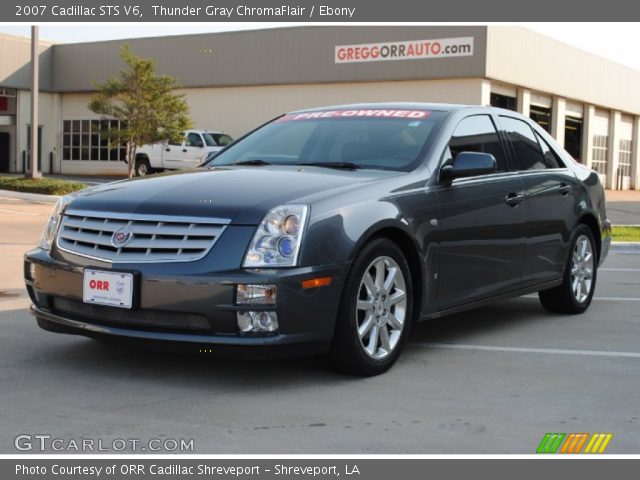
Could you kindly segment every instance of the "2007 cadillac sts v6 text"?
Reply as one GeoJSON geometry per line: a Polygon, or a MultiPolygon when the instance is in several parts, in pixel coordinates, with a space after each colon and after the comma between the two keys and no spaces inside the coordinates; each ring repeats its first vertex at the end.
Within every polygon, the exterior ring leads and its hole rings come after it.
{"type": "Polygon", "coordinates": [[[57,332],[152,341],[199,350],[266,355],[273,353],[327,354],[334,367],[365,376],[383,372],[397,360],[413,322],[536,291],[544,307],[552,312],[581,313],[591,304],[598,268],[609,250],[611,228],[606,218],[604,193],[597,174],[577,163],[537,124],[513,112],[491,108],[433,104],[367,104],[298,111],[279,117],[228,146],[210,162],[196,169],[98,186],[59,200],[46,226],[39,248],[26,253],[24,270],[33,313],[42,328],[57,332]]]}

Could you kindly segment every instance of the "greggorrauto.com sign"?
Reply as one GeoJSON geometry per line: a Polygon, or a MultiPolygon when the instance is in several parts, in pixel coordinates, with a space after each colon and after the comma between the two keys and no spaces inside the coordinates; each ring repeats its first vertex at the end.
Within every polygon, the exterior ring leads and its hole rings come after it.
{"type": "Polygon", "coordinates": [[[473,37],[449,38],[425,40],[418,40],[351,45],[341,45],[335,47],[335,63],[347,63],[419,59],[473,56],[473,37]]]}

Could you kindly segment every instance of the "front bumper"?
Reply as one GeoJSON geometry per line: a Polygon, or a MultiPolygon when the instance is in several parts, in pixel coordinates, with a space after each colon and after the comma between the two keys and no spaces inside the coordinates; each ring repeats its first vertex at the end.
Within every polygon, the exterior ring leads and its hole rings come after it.
{"type": "Polygon", "coordinates": [[[601,239],[601,249],[599,261],[599,266],[601,266],[604,261],[607,257],[609,252],[612,240],[612,227],[611,222],[607,219],[605,219],[602,224],[601,239]]]}
{"type": "Polygon", "coordinates": [[[199,262],[166,265],[160,264],[113,265],[68,255],[59,259],[39,248],[25,254],[25,283],[33,304],[31,311],[42,328],[52,331],[148,343],[200,353],[216,353],[264,356],[286,354],[315,354],[328,350],[333,334],[343,280],[349,264],[338,264],[287,269],[226,269],[211,273],[199,262]],[[134,272],[136,279],[137,299],[132,310],[83,304],[83,272],[85,268],[134,272]],[[237,325],[237,311],[276,311],[280,330],[272,333],[241,333],[237,325]],[[273,305],[238,305],[235,297],[237,284],[274,284],[277,288],[277,303],[273,305]],[[310,278],[332,276],[331,285],[303,290],[302,282],[310,278]]]}

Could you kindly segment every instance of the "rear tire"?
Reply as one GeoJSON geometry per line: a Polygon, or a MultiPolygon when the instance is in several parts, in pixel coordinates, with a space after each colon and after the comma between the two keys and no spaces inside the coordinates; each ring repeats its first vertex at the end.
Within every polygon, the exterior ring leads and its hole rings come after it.
{"type": "Polygon", "coordinates": [[[135,168],[135,172],[136,176],[141,177],[145,176],[153,172],[148,159],[144,157],[136,158],[135,168]]]}
{"type": "Polygon", "coordinates": [[[587,310],[592,300],[595,288],[597,275],[597,254],[594,237],[590,229],[585,225],[581,225],[573,232],[570,249],[564,272],[563,283],[557,287],[539,292],[539,298],[544,308],[552,313],[580,314],[587,310]]]}
{"type": "Polygon", "coordinates": [[[356,257],[346,280],[340,304],[334,337],[329,355],[330,364],[335,370],[362,376],[371,376],[380,374],[388,370],[396,361],[399,356],[410,329],[412,318],[412,305],[413,295],[410,271],[406,259],[398,246],[388,239],[378,238],[366,245],[356,257]]]}

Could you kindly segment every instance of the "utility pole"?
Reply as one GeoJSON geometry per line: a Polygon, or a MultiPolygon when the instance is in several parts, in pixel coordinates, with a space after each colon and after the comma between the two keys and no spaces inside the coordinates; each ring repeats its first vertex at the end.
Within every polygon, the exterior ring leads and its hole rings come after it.
{"type": "Polygon", "coordinates": [[[38,135],[39,131],[38,124],[39,81],[39,26],[32,26],[31,29],[31,133],[30,143],[31,159],[31,168],[28,170],[27,177],[32,178],[41,178],[42,174],[38,171],[38,135]]]}

